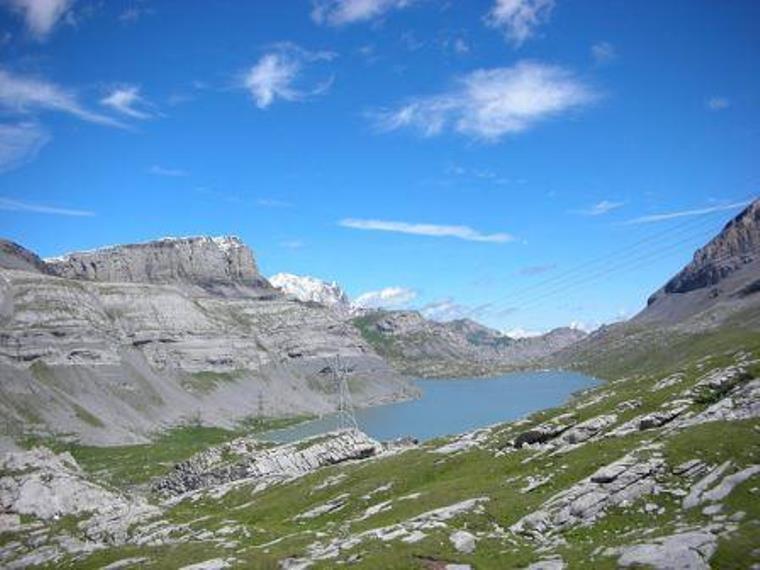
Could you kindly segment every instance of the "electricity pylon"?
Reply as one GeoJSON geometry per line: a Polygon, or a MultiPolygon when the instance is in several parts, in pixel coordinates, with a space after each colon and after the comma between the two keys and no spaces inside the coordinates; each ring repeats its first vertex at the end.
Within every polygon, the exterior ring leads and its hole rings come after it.
{"type": "Polygon", "coordinates": [[[337,354],[331,366],[334,384],[338,400],[337,411],[337,427],[339,430],[352,429],[358,429],[358,425],[356,419],[347,379],[347,371],[341,360],[337,354]]]}

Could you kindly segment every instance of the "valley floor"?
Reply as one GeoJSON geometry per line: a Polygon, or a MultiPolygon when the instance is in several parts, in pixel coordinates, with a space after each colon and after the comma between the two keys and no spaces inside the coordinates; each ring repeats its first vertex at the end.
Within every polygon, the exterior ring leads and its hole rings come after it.
{"type": "Polygon", "coordinates": [[[537,413],[526,419],[418,445],[382,445],[357,432],[344,432],[278,447],[219,431],[176,432],[150,446],[122,448],[54,448],[59,454],[41,449],[8,455],[0,465],[0,563],[3,567],[108,568],[333,568],[340,565],[362,568],[480,569],[487,568],[750,568],[760,561],[760,336],[750,332],[732,338],[731,347],[716,341],[709,357],[691,353],[678,364],[627,375],[586,391],[565,406],[537,413]]]}

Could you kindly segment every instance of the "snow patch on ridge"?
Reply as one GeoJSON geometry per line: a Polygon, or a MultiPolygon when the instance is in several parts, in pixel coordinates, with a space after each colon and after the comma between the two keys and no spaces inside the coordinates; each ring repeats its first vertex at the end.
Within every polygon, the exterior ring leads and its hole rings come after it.
{"type": "Polygon", "coordinates": [[[350,309],[349,297],[336,281],[328,282],[309,276],[302,276],[286,273],[279,273],[269,278],[269,282],[274,286],[282,290],[285,294],[293,297],[303,302],[315,302],[329,307],[350,309]]]}

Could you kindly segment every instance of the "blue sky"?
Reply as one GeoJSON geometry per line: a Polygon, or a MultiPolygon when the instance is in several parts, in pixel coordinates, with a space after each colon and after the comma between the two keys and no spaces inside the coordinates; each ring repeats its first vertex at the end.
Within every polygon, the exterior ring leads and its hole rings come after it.
{"type": "Polygon", "coordinates": [[[659,2],[540,0],[329,0],[317,2],[2,0],[0,6],[0,232],[45,256],[116,243],[141,241],[169,235],[238,234],[252,246],[264,273],[290,272],[339,281],[351,295],[389,306],[420,308],[434,318],[472,317],[504,330],[541,330],[577,322],[589,327],[630,315],[748,200],[757,195],[760,184],[760,2],[709,2],[690,0],[659,2]]]}

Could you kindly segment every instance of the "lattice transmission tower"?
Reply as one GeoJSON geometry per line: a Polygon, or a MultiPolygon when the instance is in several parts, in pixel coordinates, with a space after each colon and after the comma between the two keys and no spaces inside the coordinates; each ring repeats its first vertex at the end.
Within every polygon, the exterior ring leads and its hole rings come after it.
{"type": "Polygon", "coordinates": [[[339,430],[350,429],[358,429],[358,424],[355,416],[354,409],[347,379],[347,371],[339,355],[336,355],[331,366],[333,377],[333,381],[338,399],[337,406],[337,427],[339,430]]]}

